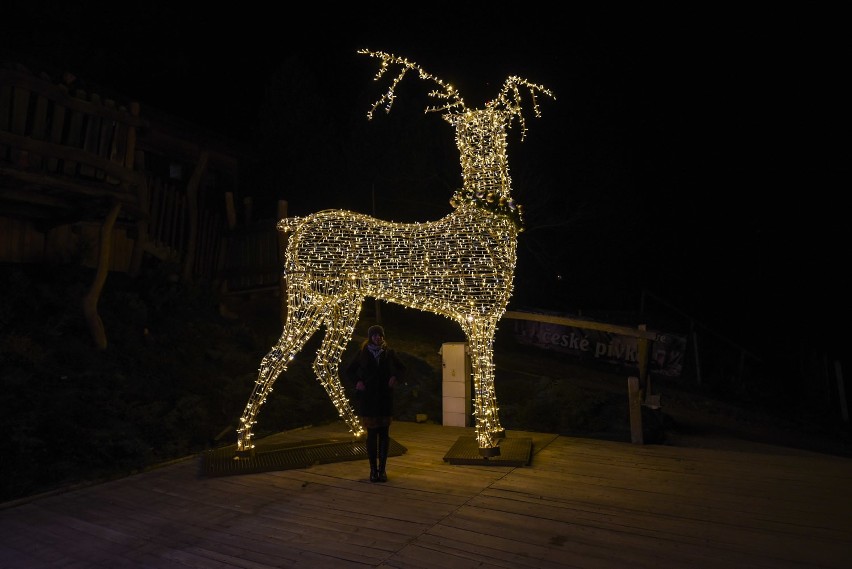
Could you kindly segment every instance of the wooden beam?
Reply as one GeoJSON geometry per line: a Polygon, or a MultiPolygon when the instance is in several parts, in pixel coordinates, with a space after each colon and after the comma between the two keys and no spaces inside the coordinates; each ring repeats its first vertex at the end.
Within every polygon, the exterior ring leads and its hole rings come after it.
{"type": "Polygon", "coordinates": [[[641,329],[609,324],[575,318],[543,314],[512,311],[506,311],[503,316],[504,318],[533,321],[557,324],[572,327],[604,331],[632,337],[654,340],[658,340],[658,333],[641,329]]]}
{"type": "Polygon", "coordinates": [[[139,185],[141,174],[123,165],[79,148],[37,140],[28,137],[0,131],[0,144],[69,162],[80,162],[86,164],[126,183],[133,185],[139,185]]]}
{"type": "Polygon", "coordinates": [[[184,282],[189,282],[192,276],[198,237],[199,228],[198,195],[201,180],[207,168],[209,155],[206,151],[202,151],[187,186],[187,203],[189,219],[189,226],[188,231],[189,239],[184,252],[183,271],[182,278],[184,282]]]}

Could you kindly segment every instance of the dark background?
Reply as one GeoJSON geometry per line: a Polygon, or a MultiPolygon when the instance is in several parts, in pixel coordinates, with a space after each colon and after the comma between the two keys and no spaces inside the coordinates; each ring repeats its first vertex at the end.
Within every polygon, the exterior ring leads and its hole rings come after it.
{"type": "Polygon", "coordinates": [[[521,234],[513,308],[534,307],[564,312],[637,310],[643,289],[759,354],[780,360],[807,345],[839,357],[846,352],[841,336],[845,311],[846,219],[838,176],[843,173],[836,144],[842,67],[836,65],[842,45],[837,14],[812,10],[672,7],[585,9],[492,2],[434,2],[412,5],[365,5],[357,9],[322,3],[303,6],[253,3],[215,7],[210,3],[146,2],[125,9],[112,2],[6,2],[0,27],[4,57],[44,68],[73,71],[83,82],[118,92],[246,143],[257,161],[244,182],[262,218],[278,198],[287,200],[293,215],[342,206],[398,221],[433,220],[450,211],[449,198],[461,182],[452,128],[436,114],[422,114],[432,85],[408,75],[391,112],[367,121],[366,113],[385,88],[372,81],[378,62],[355,51],[364,47],[403,55],[458,88],[468,107],[480,107],[513,74],[552,89],[557,99],[540,98],[542,116],[534,119],[528,107],[526,140],[516,122],[508,140],[515,198],[527,208],[526,231],[521,234]]]}

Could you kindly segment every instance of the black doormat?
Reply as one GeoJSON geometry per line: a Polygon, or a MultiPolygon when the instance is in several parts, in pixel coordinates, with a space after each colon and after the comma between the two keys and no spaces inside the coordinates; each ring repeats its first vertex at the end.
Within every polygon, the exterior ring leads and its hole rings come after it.
{"type": "Polygon", "coordinates": [[[532,453],[532,438],[527,437],[509,438],[501,438],[498,443],[500,455],[484,457],[480,454],[478,444],[474,436],[460,436],[442,460],[451,464],[462,465],[519,466],[530,465],[532,453]]]}
{"type": "MultiPolygon", "coordinates": [[[[205,451],[201,456],[201,474],[205,476],[222,476],[266,472],[310,467],[319,464],[367,459],[366,440],[352,439],[319,439],[270,445],[257,444],[253,456],[236,459],[236,445],[205,451]]],[[[408,450],[391,437],[388,456],[400,456],[408,450]]]]}

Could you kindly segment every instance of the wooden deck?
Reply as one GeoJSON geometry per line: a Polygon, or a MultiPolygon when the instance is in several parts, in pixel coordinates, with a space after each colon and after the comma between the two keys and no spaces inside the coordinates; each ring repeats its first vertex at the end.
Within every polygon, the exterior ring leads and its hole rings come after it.
{"type": "MultiPolygon", "coordinates": [[[[763,445],[734,450],[662,445],[645,445],[512,431],[506,435],[533,438],[533,458],[527,466],[452,465],[443,458],[459,437],[472,435],[473,429],[397,422],[390,433],[408,452],[389,460],[389,483],[369,484],[366,461],[345,461],[279,471],[214,477],[202,476],[197,456],[128,478],[6,505],[0,511],[0,568],[138,567],[259,568],[275,567],[484,568],[770,568],[852,568],[852,459],[763,445]]],[[[275,435],[280,441],[346,436],[345,426],[333,425],[275,435]]]]}

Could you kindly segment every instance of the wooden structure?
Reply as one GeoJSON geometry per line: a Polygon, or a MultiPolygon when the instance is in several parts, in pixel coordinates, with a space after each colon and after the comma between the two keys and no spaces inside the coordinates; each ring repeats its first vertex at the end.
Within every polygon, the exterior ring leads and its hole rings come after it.
{"type": "MultiPolygon", "coordinates": [[[[44,73],[36,74],[16,64],[0,65],[0,238],[0,262],[61,262],[74,256],[71,246],[81,247],[79,235],[89,235],[92,227],[99,227],[115,205],[120,207],[111,241],[116,248],[109,258],[109,270],[136,273],[144,253],[163,259],[178,259],[186,265],[186,274],[210,277],[216,269],[213,254],[199,260],[199,251],[210,243],[200,241],[214,213],[218,230],[224,227],[225,195],[238,193],[239,172],[245,153],[234,143],[198,127],[132,101],[124,103],[63,84],[44,73]]],[[[83,263],[92,266],[97,253],[82,250],[83,263]]]]}
{"type": "Polygon", "coordinates": [[[246,156],[235,143],[154,109],[142,109],[139,104],[82,90],[44,73],[34,73],[18,64],[0,64],[0,263],[56,263],[79,262],[97,272],[83,306],[97,344],[106,347],[96,310],[97,300],[109,271],[138,274],[147,256],[176,264],[182,280],[215,279],[223,266],[229,227],[225,227],[226,202],[239,192],[239,169],[246,156]]]}
{"type": "Polygon", "coordinates": [[[139,117],[139,104],[131,103],[129,107],[119,106],[112,100],[103,100],[95,93],[89,100],[83,91],[70,91],[66,85],[54,85],[47,76],[36,76],[21,68],[0,70],[0,128],[0,150],[4,159],[3,175],[19,180],[18,187],[3,187],[3,198],[10,201],[16,199],[27,214],[41,217],[69,215],[70,210],[84,210],[99,215],[98,209],[116,202],[137,216],[141,213],[140,188],[145,180],[134,168],[137,129],[147,123],[139,117]],[[35,199],[31,194],[33,186],[51,189],[35,199]],[[83,202],[78,197],[82,195],[92,199],[83,202]]]}
{"type": "Polygon", "coordinates": [[[584,329],[598,330],[635,338],[637,339],[637,359],[640,386],[643,391],[643,403],[650,406],[659,406],[659,397],[652,394],[650,377],[648,373],[649,347],[649,342],[657,339],[658,333],[654,331],[648,331],[646,325],[640,325],[636,328],[563,316],[515,311],[506,311],[503,316],[507,319],[528,320],[543,322],[584,329]]]}
{"type": "Polygon", "coordinates": [[[630,416],[631,439],[634,444],[643,444],[643,431],[641,415],[641,406],[646,406],[653,409],[659,409],[661,395],[652,393],[651,377],[648,372],[649,352],[649,342],[657,339],[659,333],[647,330],[647,326],[643,324],[636,328],[561,316],[513,311],[506,311],[503,317],[507,319],[529,320],[585,329],[599,330],[630,337],[635,337],[637,341],[637,355],[638,377],[628,377],[628,396],[630,416]]]}
{"type": "MultiPolygon", "coordinates": [[[[474,429],[395,421],[391,436],[408,450],[389,461],[387,484],[369,484],[367,461],[342,461],[286,470],[221,477],[200,477],[198,455],[131,477],[0,505],[0,558],[6,566],[18,568],[95,566],[163,568],[180,566],[230,568],[304,567],[487,568],[691,568],[748,567],[845,569],[852,560],[852,511],[849,505],[852,459],[735,440],[710,448],[711,440],[695,440],[691,444],[658,446],[509,431],[507,437],[527,436],[533,439],[533,456],[528,466],[452,465],[443,458],[460,435],[472,436],[474,429]]],[[[335,424],[273,435],[274,444],[348,436],[345,424],[335,424]]]]}

